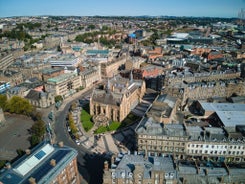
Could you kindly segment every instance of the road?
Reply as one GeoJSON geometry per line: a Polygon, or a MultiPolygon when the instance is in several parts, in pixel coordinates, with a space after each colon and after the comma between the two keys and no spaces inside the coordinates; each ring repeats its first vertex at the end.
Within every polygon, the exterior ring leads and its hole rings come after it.
{"type": "Polygon", "coordinates": [[[66,145],[75,149],[78,151],[78,155],[77,159],[78,163],[78,168],[79,172],[82,176],[84,179],[82,183],[97,184],[102,183],[102,175],[104,158],[100,155],[92,155],[92,153],[81,145],[78,146],[71,138],[69,134],[68,133],[66,126],[66,116],[68,112],[68,110],[70,106],[73,102],[85,97],[91,95],[92,91],[92,89],[87,90],[81,93],[75,94],[67,99],[64,100],[63,105],[55,114],[56,120],[55,118],[54,128],[55,138],[56,142],[63,141],[64,145],[66,145]]]}

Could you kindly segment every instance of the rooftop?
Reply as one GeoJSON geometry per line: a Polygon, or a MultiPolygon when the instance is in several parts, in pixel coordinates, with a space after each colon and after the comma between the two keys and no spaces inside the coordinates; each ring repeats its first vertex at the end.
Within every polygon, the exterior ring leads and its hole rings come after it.
{"type": "Polygon", "coordinates": [[[71,148],[65,147],[60,147],[56,145],[51,145],[48,143],[44,142],[39,145],[37,149],[32,150],[30,155],[25,155],[14,163],[13,162],[13,167],[0,173],[0,181],[7,184],[17,184],[28,183],[29,178],[34,177],[37,183],[50,183],[60,172],[62,170],[66,167],[68,163],[72,161],[77,155],[77,151],[71,148]],[[51,160],[55,160],[56,165],[52,166],[50,163],[51,160]]]}
{"type": "Polygon", "coordinates": [[[143,171],[143,178],[151,178],[151,172],[154,171],[170,172],[174,174],[175,178],[176,176],[173,161],[171,157],[157,157],[153,156],[153,157],[150,156],[146,158],[142,155],[136,155],[138,154],[132,155],[127,154],[125,155],[119,155],[121,156],[115,159],[119,162],[113,170],[112,175],[116,178],[132,178],[133,174],[136,169],[139,169],[143,171]]]}
{"type": "Polygon", "coordinates": [[[76,74],[72,73],[67,73],[63,74],[53,78],[50,78],[46,81],[49,83],[58,83],[72,79],[75,75],[76,77],[76,74]]]}
{"type": "Polygon", "coordinates": [[[244,122],[245,116],[245,104],[224,103],[212,103],[200,102],[200,103],[202,107],[205,111],[211,111],[216,112],[217,115],[220,119],[226,128],[227,127],[234,127],[238,125],[243,126],[245,126],[245,120],[244,122]]]}

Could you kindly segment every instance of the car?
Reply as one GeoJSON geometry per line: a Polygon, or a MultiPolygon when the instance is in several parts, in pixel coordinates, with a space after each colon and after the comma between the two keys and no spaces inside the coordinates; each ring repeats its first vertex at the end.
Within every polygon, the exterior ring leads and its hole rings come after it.
{"type": "Polygon", "coordinates": [[[75,141],[77,145],[80,145],[80,141],[76,139],[75,141]]]}

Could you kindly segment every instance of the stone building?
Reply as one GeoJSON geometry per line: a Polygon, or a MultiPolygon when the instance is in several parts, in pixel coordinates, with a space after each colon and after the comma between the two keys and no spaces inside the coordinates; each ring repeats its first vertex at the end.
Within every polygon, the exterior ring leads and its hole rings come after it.
{"type": "MultiPolygon", "coordinates": [[[[155,155],[173,155],[173,158],[177,160],[190,159],[196,159],[204,161],[211,160],[215,162],[240,163],[245,163],[245,158],[244,133],[241,133],[245,130],[240,129],[232,128],[237,130],[235,131],[237,132],[231,131],[231,127],[227,127],[228,129],[221,127],[212,127],[212,125],[201,121],[195,125],[193,122],[186,121],[182,124],[163,124],[154,120],[153,118],[149,117],[144,117],[136,128],[136,135],[137,139],[138,151],[145,154],[155,155]]],[[[234,124],[233,127],[237,127],[234,124]]]]}
{"type": "Polygon", "coordinates": [[[157,121],[165,124],[172,123],[173,117],[175,114],[178,106],[177,99],[168,95],[159,95],[152,104],[151,108],[150,109],[147,113],[147,117],[151,117],[157,121]]]}
{"type": "Polygon", "coordinates": [[[68,74],[64,74],[51,78],[48,79],[46,84],[45,85],[45,89],[48,91],[53,91],[56,96],[59,95],[60,95],[64,98],[65,98],[75,93],[77,88],[78,90],[81,86],[81,76],[78,75],[74,73],[66,73],[68,74]]]}
{"type": "Polygon", "coordinates": [[[33,90],[34,89],[30,90],[28,94],[24,97],[34,106],[40,108],[45,108],[50,106],[54,104],[55,102],[54,94],[49,92],[48,92],[33,90]]]}
{"type": "Polygon", "coordinates": [[[104,63],[101,64],[101,73],[102,77],[114,77],[112,76],[118,74],[118,70],[120,66],[124,65],[126,61],[126,57],[125,56],[121,56],[119,59],[104,63]]]}
{"type": "Polygon", "coordinates": [[[108,162],[105,162],[104,165],[103,184],[109,184],[114,183],[122,184],[124,183],[135,184],[142,183],[140,184],[156,183],[160,183],[177,184],[177,173],[174,167],[173,159],[169,157],[163,157],[147,156],[139,155],[135,154],[135,155],[126,154],[117,156],[116,161],[112,161],[111,169],[110,167],[109,169],[108,162]]]}
{"type": "Polygon", "coordinates": [[[51,78],[56,77],[60,75],[64,74],[64,69],[60,68],[46,68],[48,69],[44,69],[40,71],[37,71],[36,73],[36,77],[40,78],[38,79],[44,81],[46,82],[49,78],[51,78]]]}
{"type": "Polygon", "coordinates": [[[2,169],[0,175],[0,183],[11,183],[20,184],[27,183],[34,184],[38,183],[49,184],[63,184],[65,183],[80,184],[80,176],[78,172],[77,163],[77,156],[78,154],[76,150],[72,148],[64,146],[62,142],[57,145],[52,145],[46,142],[42,142],[31,150],[26,150],[26,154],[16,161],[12,165],[8,164],[5,169],[2,169]]]}
{"type": "Polygon", "coordinates": [[[146,59],[139,57],[132,57],[131,59],[127,59],[126,63],[125,64],[125,69],[127,70],[140,69],[141,64],[145,62],[146,60],[146,59]]]}
{"type": "Polygon", "coordinates": [[[122,78],[119,76],[115,76],[112,78],[108,80],[107,85],[104,89],[94,89],[90,100],[90,113],[92,116],[97,115],[103,114],[104,115],[108,118],[114,121],[118,121],[121,122],[140,101],[144,94],[146,89],[145,86],[145,82],[140,80],[133,80],[132,75],[131,76],[130,80],[128,79],[122,78]]]}
{"type": "Polygon", "coordinates": [[[171,156],[162,156],[138,154],[136,151],[134,155],[129,153],[125,154],[122,153],[117,155],[117,157],[113,156],[111,160],[111,164],[109,165],[108,161],[104,162],[103,184],[107,184],[116,183],[121,184],[125,183],[134,184],[178,184],[191,184],[200,183],[204,184],[217,183],[243,183],[245,179],[245,169],[241,167],[232,166],[224,165],[211,165],[209,161],[207,164],[202,164],[196,161],[183,161],[175,162],[171,156]]]}
{"type": "Polygon", "coordinates": [[[240,72],[232,73],[203,73],[185,76],[186,75],[176,75],[170,74],[166,76],[165,81],[166,87],[165,85],[164,93],[169,94],[172,96],[180,98],[182,101],[181,105],[185,105],[187,99],[197,100],[210,98],[217,97],[229,97],[234,94],[241,95],[245,95],[245,88],[244,81],[240,78],[240,72]]]}
{"type": "Polygon", "coordinates": [[[89,68],[88,68],[81,72],[80,73],[82,86],[85,88],[92,86],[93,84],[100,81],[101,79],[101,70],[100,65],[96,66],[93,67],[89,68]]]}
{"type": "Polygon", "coordinates": [[[12,54],[13,53],[3,52],[0,54],[0,66],[1,70],[6,70],[7,67],[14,63],[14,58],[12,54]]]}

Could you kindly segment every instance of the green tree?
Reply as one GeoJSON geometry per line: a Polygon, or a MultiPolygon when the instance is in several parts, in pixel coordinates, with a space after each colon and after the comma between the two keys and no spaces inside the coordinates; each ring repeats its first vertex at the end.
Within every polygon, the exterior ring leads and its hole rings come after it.
{"type": "Polygon", "coordinates": [[[55,103],[60,102],[58,101],[63,101],[63,99],[61,95],[57,95],[59,96],[55,96],[55,103]]]}
{"type": "Polygon", "coordinates": [[[7,96],[5,95],[0,94],[0,108],[4,109],[2,110],[5,111],[5,107],[7,103],[7,96]]]}
{"type": "Polygon", "coordinates": [[[2,169],[5,165],[7,162],[7,160],[0,160],[0,169],[2,169]]]}
{"type": "Polygon", "coordinates": [[[69,126],[73,135],[77,135],[75,134],[79,131],[78,130],[74,122],[74,120],[71,112],[70,114],[69,112],[68,116],[68,120],[69,126]]]}
{"type": "Polygon", "coordinates": [[[95,29],[95,25],[91,24],[89,26],[88,24],[88,29],[92,29],[90,30],[95,29]]]}
{"type": "Polygon", "coordinates": [[[39,138],[35,135],[32,135],[29,139],[31,146],[32,147],[36,146],[39,142],[40,144],[40,142],[39,138]]]}
{"type": "Polygon", "coordinates": [[[16,151],[19,157],[23,156],[25,153],[25,151],[21,149],[17,149],[16,151]]]}
{"type": "Polygon", "coordinates": [[[31,131],[32,135],[36,135],[39,139],[42,139],[45,133],[46,128],[45,123],[41,120],[39,120],[35,122],[31,128],[31,131]]]}
{"type": "Polygon", "coordinates": [[[21,114],[25,115],[30,116],[34,108],[33,107],[29,102],[27,99],[22,98],[18,96],[14,96],[9,100],[8,100],[6,105],[5,108],[6,106],[6,111],[10,112],[11,113],[21,114]]]}

